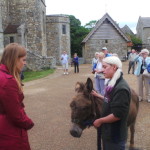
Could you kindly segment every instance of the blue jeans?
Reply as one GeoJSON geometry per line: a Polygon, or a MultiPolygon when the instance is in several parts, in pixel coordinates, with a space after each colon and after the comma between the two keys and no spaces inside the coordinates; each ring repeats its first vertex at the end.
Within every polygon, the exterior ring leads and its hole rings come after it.
{"type": "Polygon", "coordinates": [[[106,80],[101,78],[95,77],[95,87],[96,91],[102,95],[104,95],[105,87],[104,83],[105,81],[106,80]]]}

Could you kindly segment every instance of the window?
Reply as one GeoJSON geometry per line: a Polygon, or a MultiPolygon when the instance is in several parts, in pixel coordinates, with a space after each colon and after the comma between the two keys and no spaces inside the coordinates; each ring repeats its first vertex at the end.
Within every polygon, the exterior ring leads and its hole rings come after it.
{"type": "Polygon", "coordinates": [[[14,37],[12,35],[10,38],[10,43],[14,43],[14,37]]]}
{"type": "Polygon", "coordinates": [[[108,43],[108,40],[105,40],[105,43],[108,43]]]}
{"type": "Polygon", "coordinates": [[[62,34],[66,34],[66,25],[62,25],[62,34]]]}
{"type": "Polygon", "coordinates": [[[43,23],[43,33],[45,34],[46,33],[46,29],[45,22],[46,24],[45,19],[45,12],[43,10],[42,14],[43,20],[42,19],[43,23]]]}

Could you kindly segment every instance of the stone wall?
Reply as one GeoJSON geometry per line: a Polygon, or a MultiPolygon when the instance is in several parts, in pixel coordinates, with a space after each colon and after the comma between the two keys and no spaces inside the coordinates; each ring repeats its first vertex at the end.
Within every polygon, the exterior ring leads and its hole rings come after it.
{"type": "Polygon", "coordinates": [[[51,69],[56,67],[56,61],[55,57],[48,57],[42,56],[28,50],[27,53],[27,68],[29,68],[29,69],[34,71],[41,70],[46,68],[49,69],[47,68],[51,69]]]}
{"type": "Polygon", "coordinates": [[[3,41],[3,35],[0,30],[0,56],[2,53],[4,48],[3,41]]]}
{"type": "Polygon", "coordinates": [[[83,54],[85,61],[85,63],[91,63],[93,56],[94,58],[95,52],[100,52],[102,47],[107,47],[108,51],[112,53],[117,53],[120,58],[123,58],[121,57],[126,56],[127,52],[127,46],[126,42],[125,42],[121,39],[119,40],[108,40],[108,43],[110,44],[105,44],[105,40],[100,40],[94,41],[96,40],[90,40],[86,43],[84,45],[82,48],[83,48],[83,54]]]}
{"type": "Polygon", "coordinates": [[[144,28],[143,31],[143,36],[142,40],[143,44],[145,44],[149,45],[149,41],[148,38],[150,38],[150,27],[148,28],[144,28]]]}
{"type": "Polygon", "coordinates": [[[100,52],[102,48],[103,47],[107,47],[108,51],[111,53],[117,53],[120,58],[126,56],[127,52],[127,42],[114,26],[109,22],[108,21],[104,21],[98,28],[89,38],[86,42],[87,43],[83,43],[83,56],[85,60],[85,63],[91,63],[93,56],[94,58],[95,52],[100,52]]]}
{"type": "Polygon", "coordinates": [[[28,66],[34,70],[39,70],[45,67],[54,67],[55,64],[56,66],[56,61],[57,59],[57,64],[60,64],[60,61],[59,61],[61,53],[65,50],[69,55],[70,57],[70,24],[69,17],[65,15],[54,15],[46,17],[46,9],[45,0],[0,0],[0,13],[2,17],[0,17],[0,51],[2,51],[3,47],[2,43],[4,36],[4,45],[6,45],[10,43],[10,39],[11,35],[14,39],[14,42],[18,43],[25,46],[28,50],[28,66]],[[64,35],[62,32],[62,26],[65,25],[66,29],[66,33],[64,35]],[[14,26],[17,26],[13,32],[9,30],[7,30],[14,26]],[[7,26],[11,24],[11,27],[7,26]],[[3,32],[6,31],[8,32],[3,32]]]}
{"type": "MultiPolygon", "coordinates": [[[[20,25],[25,24],[26,29],[25,36],[27,37],[26,42],[26,43],[22,45],[28,46],[27,47],[28,49],[37,53],[40,55],[45,56],[47,55],[46,40],[46,23],[45,25],[46,19],[46,12],[45,1],[41,0],[2,0],[1,4],[3,7],[2,11],[3,21],[3,31],[4,31],[8,24],[16,25],[20,25]]],[[[15,41],[17,42],[21,44],[22,44],[22,41],[15,41]]]]}
{"type": "Polygon", "coordinates": [[[27,33],[27,46],[29,50],[35,52],[40,55],[45,56],[47,55],[46,42],[46,30],[44,33],[44,29],[47,30],[42,26],[45,26],[45,23],[42,21],[44,20],[43,15],[44,17],[46,13],[46,9],[44,5],[41,1],[38,1],[36,0],[36,2],[33,6],[33,4],[28,4],[29,6],[31,5],[32,7],[33,8],[28,8],[27,13],[26,11],[27,17],[26,21],[27,33]]]}
{"type": "Polygon", "coordinates": [[[145,48],[150,49],[150,26],[148,26],[149,19],[147,18],[139,17],[139,18],[136,29],[137,33],[136,36],[142,40],[142,47],[145,48]]]}
{"type": "MultiPolygon", "coordinates": [[[[9,12],[9,19],[10,17],[9,21],[10,19],[9,23],[16,25],[20,25],[26,21],[26,11],[28,8],[28,7],[32,6],[30,5],[31,1],[28,5],[27,0],[18,0],[20,1],[16,0],[9,0],[8,10],[9,12]]],[[[30,0],[32,1],[34,0],[30,0]]]]}
{"type": "Polygon", "coordinates": [[[2,22],[2,18],[1,9],[1,5],[0,7],[0,55],[3,51],[4,45],[3,41],[4,41],[3,37],[3,33],[2,22]]]}
{"type": "Polygon", "coordinates": [[[0,3],[0,56],[2,54],[4,47],[4,34],[3,36],[4,29],[6,26],[8,22],[8,18],[7,5],[7,1],[5,0],[1,0],[0,3]]]}
{"type": "Polygon", "coordinates": [[[59,65],[61,61],[60,60],[60,56],[63,51],[67,51],[67,52],[70,57],[70,21],[68,16],[64,15],[48,15],[50,16],[46,16],[46,21],[47,37],[47,54],[48,56],[52,56],[56,57],[57,62],[55,62],[59,65]],[[66,32],[67,33],[63,34],[62,27],[65,26],[66,32]]]}
{"type": "Polygon", "coordinates": [[[0,13],[2,17],[2,24],[3,32],[4,30],[7,26],[10,20],[9,17],[9,13],[8,8],[9,10],[8,5],[8,1],[4,0],[0,0],[0,13]]]}

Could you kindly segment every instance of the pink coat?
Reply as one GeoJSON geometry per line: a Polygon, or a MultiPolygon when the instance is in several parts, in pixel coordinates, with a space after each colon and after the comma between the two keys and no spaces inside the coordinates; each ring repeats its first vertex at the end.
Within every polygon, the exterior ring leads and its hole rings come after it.
{"type": "Polygon", "coordinates": [[[24,97],[23,93],[19,92],[18,86],[16,81],[12,75],[10,75],[5,65],[1,64],[0,67],[0,150],[30,150],[30,148],[28,140],[27,130],[32,128],[34,124],[31,119],[27,116],[24,110],[24,106],[23,101],[24,97]]]}

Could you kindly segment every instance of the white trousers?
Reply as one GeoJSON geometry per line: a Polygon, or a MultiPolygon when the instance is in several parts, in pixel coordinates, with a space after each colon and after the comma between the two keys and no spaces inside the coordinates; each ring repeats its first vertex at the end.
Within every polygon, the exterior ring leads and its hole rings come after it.
{"type": "Polygon", "coordinates": [[[145,76],[142,74],[141,74],[137,77],[138,81],[138,88],[139,98],[144,99],[144,96],[146,100],[150,100],[150,78],[145,76]],[[145,90],[145,97],[144,94],[144,88],[145,90]]]}

